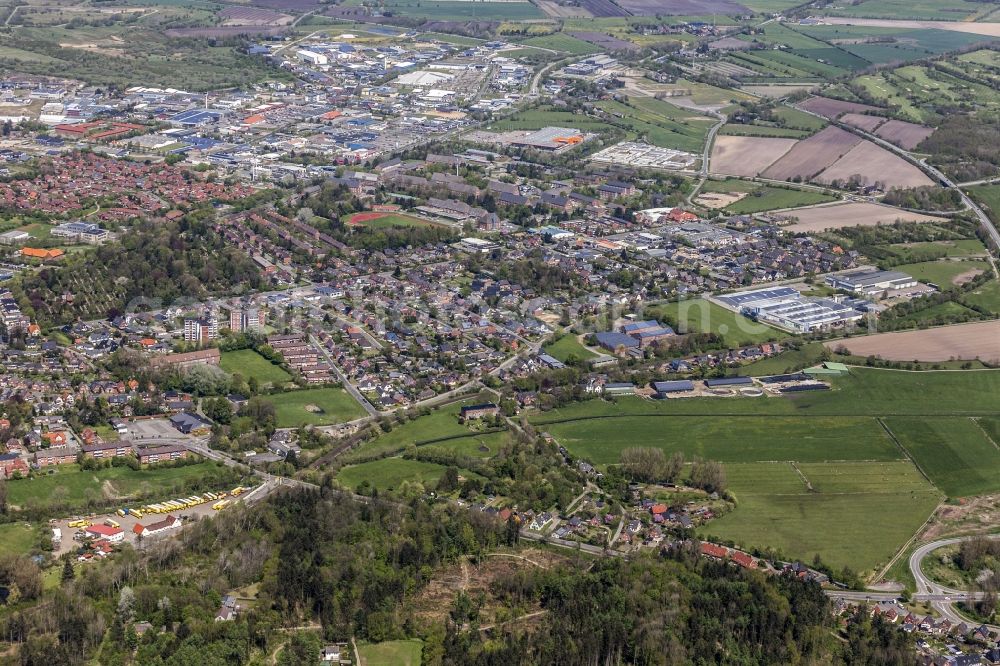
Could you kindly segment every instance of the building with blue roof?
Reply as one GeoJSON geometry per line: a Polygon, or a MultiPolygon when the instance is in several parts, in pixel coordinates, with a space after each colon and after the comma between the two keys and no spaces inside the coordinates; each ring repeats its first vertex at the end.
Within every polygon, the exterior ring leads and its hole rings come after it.
{"type": "Polygon", "coordinates": [[[694,383],[690,380],[676,380],[674,381],[661,381],[653,382],[652,386],[656,392],[658,398],[666,398],[669,394],[676,393],[689,392],[694,390],[694,383]]]}
{"type": "Polygon", "coordinates": [[[730,377],[707,379],[705,381],[706,386],[710,388],[753,385],[752,378],[745,376],[736,376],[734,377],[730,377]]]}
{"type": "Polygon", "coordinates": [[[613,352],[635,348],[639,348],[640,343],[637,339],[619,332],[613,331],[595,333],[595,336],[598,344],[603,348],[613,352]]]}

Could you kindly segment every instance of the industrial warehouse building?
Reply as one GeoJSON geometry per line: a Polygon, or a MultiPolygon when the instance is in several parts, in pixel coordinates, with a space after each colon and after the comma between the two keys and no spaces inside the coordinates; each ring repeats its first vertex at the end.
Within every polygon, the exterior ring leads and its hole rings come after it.
{"type": "Polygon", "coordinates": [[[794,332],[802,333],[832,328],[860,320],[865,315],[862,311],[833,299],[804,297],[799,291],[789,287],[769,287],[716,297],[722,304],[751,318],[794,332]]]}
{"type": "Polygon", "coordinates": [[[916,279],[904,272],[896,271],[863,270],[836,275],[830,275],[825,278],[827,284],[834,288],[851,292],[858,295],[865,296],[876,294],[886,291],[905,289],[914,287],[919,283],[916,279]]]}

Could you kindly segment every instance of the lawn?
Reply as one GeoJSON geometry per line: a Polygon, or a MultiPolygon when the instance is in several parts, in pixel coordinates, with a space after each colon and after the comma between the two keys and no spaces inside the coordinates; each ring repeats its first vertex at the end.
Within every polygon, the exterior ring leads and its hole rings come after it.
{"type": "Polygon", "coordinates": [[[764,211],[799,207],[834,201],[836,197],[813,191],[794,190],[768,186],[761,186],[756,189],[748,196],[726,207],[727,211],[733,214],[750,214],[764,211]]]}
{"type": "Polygon", "coordinates": [[[361,666],[420,666],[422,655],[422,641],[418,639],[390,641],[373,644],[361,642],[357,647],[360,654],[361,666]]]}
{"type": "Polygon", "coordinates": [[[544,352],[564,362],[573,357],[582,360],[587,360],[598,357],[598,355],[586,348],[583,344],[579,342],[576,335],[572,333],[567,333],[557,340],[544,346],[544,352]]]}
{"type": "Polygon", "coordinates": [[[422,453],[428,454],[432,452],[439,452],[455,456],[478,459],[487,459],[495,456],[508,441],[509,434],[505,432],[494,432],[443,440],[419,447],[422,453]]]}
{"type": "Polygon", "coordinates": [[[611,122],[622,127],[654,145],[692,152],[701,152],[711,123],[705,116],[696,115],[689,112],[685,114],[677,107],[661,102],[654,106],[647,100],[640,106],[632,106],[614,101],[603,101],[598,103],[599,107],[613,116],[611,122]]]}
{"type": "Polygon", "coordinates": [[[754,376],[762,376],[778,374],[800,370],[817,364],[822,361],[826,350],[822,343],[807,343],[796,349],[787,349],[780,354],[751,363],[738,369],[734,374],[754,376]]]}
{"type": "Polygon", "coordinates": [[[920,468],[939,488],[952,497],[961,497],[1000,490],[1000,452],[994,442],[989,439],[980,424],[969,418],[896,418],[885,419],[885,423],[920,468]]]}
{"type": "Polygon", "coordinates": [[[35,528],[19,522],[20,523],[9,523],[0,525],[0,555],[24,555],[30,552],[37,542],[36,532],[35,528]]]}
{"type": "Polygon", "coordinates": [[[989,311],[995,313],[1000,313],[1000,281],[994,280],[974,290],[964,297],[964,301],[972,305],[984,308],[989,311]]]}
{"type": "Polygon", "coordinates": [[[912,243],[892,244],[886,248],[905,261],[913,262],[912,257],[920,257],[923,252],[923,258],[927,258],[927,253],[940,254],[945,257],[956,257],[983,256],[986,252],[985,246],[979,239],[963,239],[961,240],[916,242],[912,243]]]}
{"type": "Polygon", "coordinates": [[[225,371],[231,374],[240,373],[246,380],[254,376],[260,384],[281,384],[290,380],[292,376],[278,365],[274,364],[252,349],[239,350],[223,352],[221,356],[220,367],[225,371]]]}
{"type": "Polygon", "coordinates": [[[351,395],[341,388],[319,388],[298,390],[267,396],[267,400],[275,406],[277,427],[282,428],[291,428],[303,425],[329,425],[352,420],[365,415],[364,409],[351,395]]]}
{"type": "Polygon", "coordinates": [[[461,406],[484,402],[486,398],[472,398],[440,407],[428,414],[402,424],[393,426],[392,430],[371,441],[365,443],[345,456],[345,460],[350,461],[363,460],[378,456],[401,451],[409,444],[419,445],[447,438],[472,434],[468,427],[457,422],[461,406]]]}
{"type": "Polygon", "coordinates": [[[354,489],[366,481],[380,491],[396,489],[405,481],[418,482],[427,485],[434,485],[445,472],[446,466],[433,463],[394,457],[348,466],[341,469],[336,478],[345,488],[354,489]]]}
{"type": "Polygon", "coordinates": [[[950,289],[953,285],[953,280],[957,277],[973,270],[978,270],[982,271],[991,269],[989,264],[983,261],[933,261],[910,264],[904,264],[894,267],[893,270],[901,271],[910,275],[922,282],[935,284],[942,289],[950,289]]]}
{"type": "Polygon", "coordinates": [[[694,299],[650,307],[645,311],[649,317],[658,319],[667,323],[680,333],[701,333],[710,332],[720,334],[729,348],[781,339],[788,337],[786,333],[749,319],[704,299],[694,299]]]}
{"type": "Polygon", "coordinates": [[[8,500],[14,507],[41,508],[53,505],[64,505],[70,507],[84,507],[89,500],[97,502],[118,497],[123,499],[154,496],[165,498],[174,495],[179,495],[193,487],[208,489],[216,485],[214,480],[226,475],[226,468],[211,462],[172,468],[152,468],[136,471],[124,466],[85,472],[75,465],[56,466],[54,474],[41,474],[32,479],[25,479],[8,482],[8,500]]]}
{"type": "Polygon", "coordinates": [[[982,206],[993,222],[995,226],[1000,226],[1000,184],[985,185],[975,186],[968,189],[968,193],[982,206]]]}
{"type": "Polygon", "coordinates": [[[729,539],[747,548],[773,548],[783,555],[809,562],[818,554],[826,564],[836,569],[846,566],[860,572],[873,570],[890,559],[902,543],[912,536],[939,503],[941,496],[907,461],[884,463],[829,463],[797,466],[802,476],[788,463],[760,463],[726,466],[731,489],[739,503],[734,511],[708,524],[699,531],[702,536],[729,539]],[[805,486],[806,479],[813,485],[812,492],[805,486]]]}
{"type": "MultiPolygon", "coordinates": [[[[887,461],[900,459],[902,454],[874,418],[865,417],[760,416],[748,414],[743,416],[693,416],[679,415],[610,417],[539,425],[572,453],[599,465],[617,464],[623,450],[632,446],[661,448],[668,454],[681,450],[687,459],[697,456],[717,461],[738,463],[783,460],[818,462],[833,460],[872,460],[887,461]]],[[[760,403],[769,399],[756,398],[760,403]]]]}

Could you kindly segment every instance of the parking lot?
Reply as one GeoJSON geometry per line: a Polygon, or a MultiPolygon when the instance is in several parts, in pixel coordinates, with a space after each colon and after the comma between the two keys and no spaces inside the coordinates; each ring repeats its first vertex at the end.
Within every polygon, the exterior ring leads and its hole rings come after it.
{"type": "MultiPolygon", "coordinates": [[[[207,516],[216,515],[220,512],[213,509],[214,500],[190,508],[158,514],[152,513],[146,514],[140,519],[132,515],[120,516],[115,512],[86,516],[93,525],[103,524],[109,519],[119,524],[124,533],[124,542],[136,546],[138,541],[132,528],[138,523],[149,525],[163,520],[169,515],[179,518],[186,524],[207,516]]],[[[70,552],[75,552],[82,543],[72,537],[78,532],[82,532],[84,528],[70,528],[68,524],[74,521],[74,517],[50,521],[49,527],[61,529],[62,539],[52,554],[57,557],[70,552]]],[[[228,498],[234,503],[255,499],[262,493],[266,493],[267,487],[255,486],[253,490],[245,492],[237,498],[228,498]]],[[[180,530],[169,530],[159,535],[144,538],[142,543],[146,543],[178,534],[180,530]]],[[[163,498],[162,502],[172,498],[163,498]]],[[[219,491],[228,489],[218,488],[219,491]]]]}
{"type": "Polygon", "coordinates": [[[189,436],[185,435],[174,428],[167,419],[149,419],[147,420],[136,420],[128,423],[128,433],[127,437],[136,441],[143,440],[154,440],[193,441],[189,436]]]}

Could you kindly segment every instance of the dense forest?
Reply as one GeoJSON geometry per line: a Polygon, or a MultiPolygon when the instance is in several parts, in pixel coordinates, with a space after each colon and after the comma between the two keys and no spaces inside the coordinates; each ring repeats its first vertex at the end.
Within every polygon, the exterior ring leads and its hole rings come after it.
{"type": "Polygon", "coordinates": [[[234,664],[317,663],[320,642],[422,638],[425,666],[452,664],[697,664],[910,663],[912,653],[905,635],[862,612],[841,627],[819,586],[703,560],[692,541],[629,561],[562,555],[549,567],[519,567],[514,574],[496,577],[485,592],[472,596],[456,590],[434,621],[415,611],[415,598],[449,566],[459,562],[482,567],[488,553],[517,552],[517,531],[498,519],[448,503],[415,499],[407,505],[375,500],[362,504],[325,486],[319,490],[287,491],[252,508],[239,507],[196,523],[174,540],[162,540],[89,566],[82,577],[65,565],[57,587],[43,592],[37,568],[27,560],[0,561],[0,578],[20,590],[18,599],[0,613],[0,633],[16,647],[6,663],[58,665],[82,663],[220,666],[234,664]],[[533,623],[510,622],[487,632],[480,616],[486,603],[506,607],[509,616],[533,607],[533,623]],[[214,617],[224,594],[253,597],[234,622],[216,622],[214,617]],[[135,628],[142,622],[151,625],[140,636],[135,628]]]}
{"type": "Polygon", "coordinates": [[[1000,143],[1000,113],[983,111],[976,115],[956,114],[946,116],[937,130],[920,144],[918,150],[932,154],[931,162],[939,166],[942,171],[958,182],[964,182],[995,177],[1000,169],[1000,152],[996,148],[1000,143]]]}
{"type": "Polygon", "coordinates": [[[263,285],[260,271],[245,253],[229,245],[205,223],[194,214],[176,222],[143,222],[125,232],[120,241],[100,246],[92,252],[69,255],[65,264],[44,268],[36,273],[27,274],[18,291],[22,307],[28,315],[44,324],[65,324],[80,318],[113,317],[140,300],[139,310],[163,307],[182,299],[200,300],[213,293],[237,291],[243,289],[260,289],[263,285]]]}

